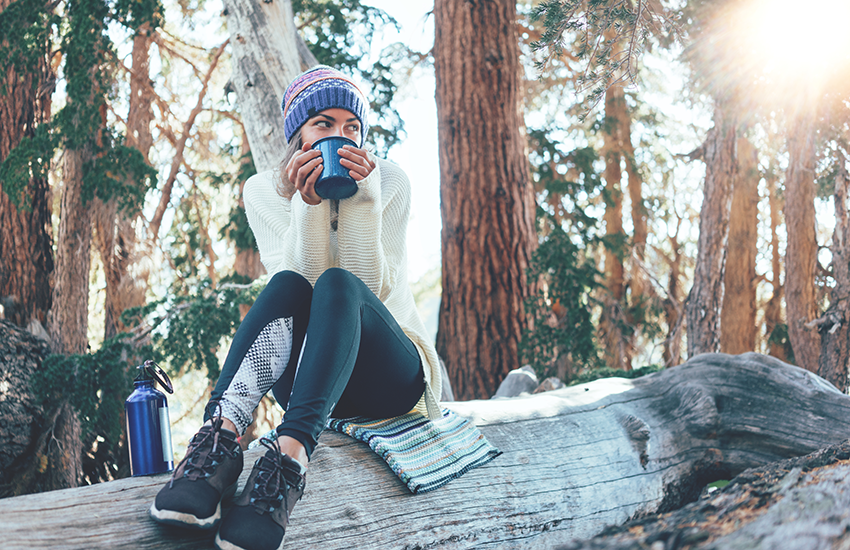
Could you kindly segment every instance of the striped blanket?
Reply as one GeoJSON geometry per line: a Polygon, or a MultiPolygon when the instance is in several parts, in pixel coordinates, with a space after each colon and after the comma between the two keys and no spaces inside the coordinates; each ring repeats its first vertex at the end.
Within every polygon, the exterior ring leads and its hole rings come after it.
{"type": "MultiPolygon", "coordinates": [[[[434,490],[461,476],[469,470],[482,465],[499,456],[501,452],[490,444],[471,421],[458,415],[452,411],[444,408],[442,419],[429,421],[419,413],[412,413],[394,418],[377,420],[361,417],[342,419],[329,419],[327,428],[364,442],[382,458],[412,493],[416,494],[434,490]]],[[[277,434],[273,431],[263,437],[275,438],[277,434]]],[[[259,440],[250,443],[249,448],[257,445],[259,440]]]]}
{"type": "Polygon", "coordinates": [[[364,418],[332,419],[328,420],[328,428],[367,443],[389,466],[413,494],[435,490],[472,469],[488,462],[502,453],[488,442],[473,423],[448,409],[443,409],[443,418],[431,422],[417,412],[389,419],[376,420],[364,418]]]}

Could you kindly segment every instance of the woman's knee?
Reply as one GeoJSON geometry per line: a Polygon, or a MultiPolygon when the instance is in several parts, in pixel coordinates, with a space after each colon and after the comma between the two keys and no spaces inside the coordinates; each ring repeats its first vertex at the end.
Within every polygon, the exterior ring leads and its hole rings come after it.
{"type": "Polygon", "coordinates": [[[316,282],[313,292],[320,293],[341,293],[347,295],[355,295],[365,286],[359,278],[351,272],[341,268],[330,268],[325,270],[316,282]]]}
{"type": "Polygon", "coordinates": [[[293,271],[286,270],[279,272],[272,276],[267,284],[267,288],[277,289],[278,288],[285,289],[290,292],[309,292],[311,288],[309,281],[301,275],[293,271]]]}

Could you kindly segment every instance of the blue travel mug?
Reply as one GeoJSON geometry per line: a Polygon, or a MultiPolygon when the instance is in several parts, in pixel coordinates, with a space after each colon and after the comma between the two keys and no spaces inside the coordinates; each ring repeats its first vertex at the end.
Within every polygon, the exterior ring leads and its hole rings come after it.
{"type": "Polygon", "coordinates": [[[314,186],[316,194],[325,199],[332,199],[337,200],[347,198],[355,194],[358,190],[358,186],[354,179],[349,175],[349,171],[340,164],[340,156],[337,151],[345,145],[358,146],[355,142],[349,138],[338,136],[320,138],[312,145],[312,149],[321,151],[323,162],[322,173],[314,186]]]}
{"type": "Polygon", "coordinates": [[[137,368],[141,371],[134,381],[135,389],[125,402],[125,411],[127,438],[129,451],[131,476],[140,476],[168,472],[173,470],[173,455],[167,397],[153,386],[156,381],[169,393],[173,393],[172,383],[163,370],[152,361],[148,360],[137,368]]]}

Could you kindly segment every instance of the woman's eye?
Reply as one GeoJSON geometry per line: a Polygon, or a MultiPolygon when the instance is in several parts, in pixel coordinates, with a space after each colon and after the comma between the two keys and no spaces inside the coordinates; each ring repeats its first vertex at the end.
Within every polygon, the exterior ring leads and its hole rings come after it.
{"type": "Polygon", "coordinates": [[[324,120],[320,120],[316,122],[316,126],[323,128],[330,128],[330,124],[328,121],[324,120]]]}

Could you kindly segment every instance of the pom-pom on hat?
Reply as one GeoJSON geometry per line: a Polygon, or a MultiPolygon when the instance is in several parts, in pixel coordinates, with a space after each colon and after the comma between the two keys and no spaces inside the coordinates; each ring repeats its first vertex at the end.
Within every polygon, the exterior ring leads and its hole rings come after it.
{"type": "Polygon", "coordinates": [[[346,109],[355,115],[361,123],[361,138],[359,146],[363,145],[368,128],[367,120],[368,104],[364,95],[353,81],[346,75],[328,66],[319,65],[304,72],[295,78],[286,89],[281,105],[286,140],[289,142],[298,129],[310,118],[324,110],[334,108],[346,109]]]}

